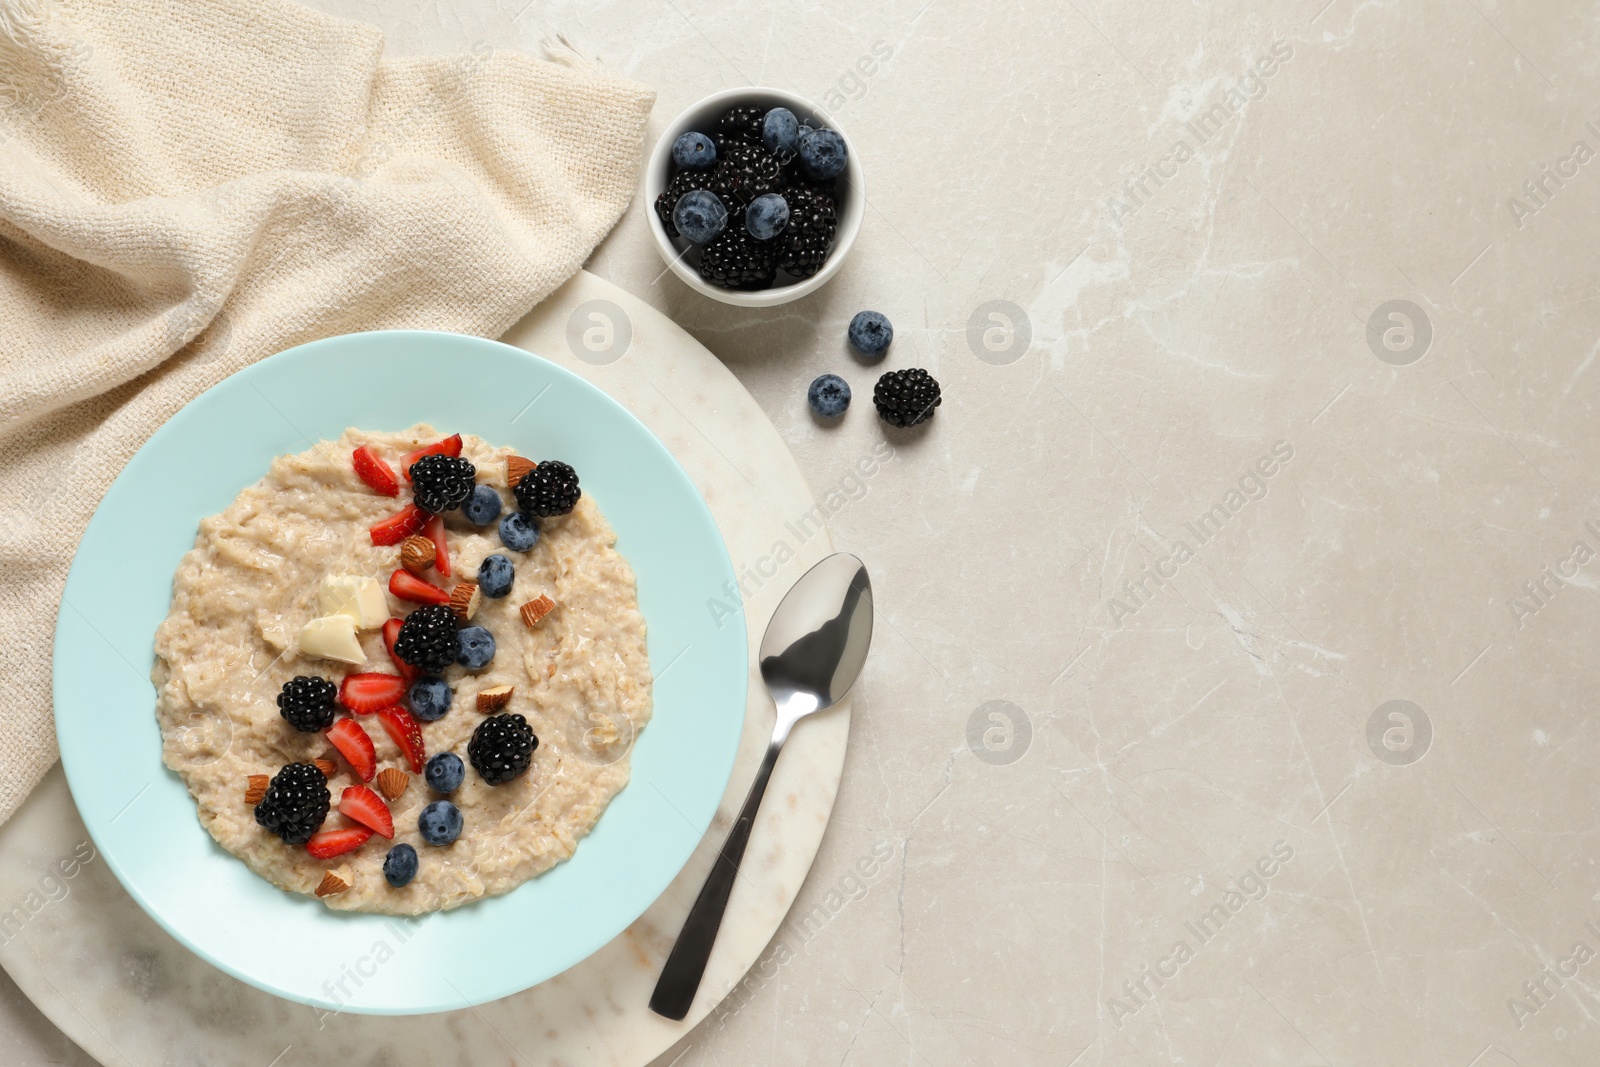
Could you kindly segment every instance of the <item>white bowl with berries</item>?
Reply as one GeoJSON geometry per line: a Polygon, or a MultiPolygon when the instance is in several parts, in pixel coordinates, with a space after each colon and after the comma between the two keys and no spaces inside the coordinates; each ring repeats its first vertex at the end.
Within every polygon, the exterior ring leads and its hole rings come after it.
{"type": "Polygon", "coordinates": [[[801,96],[779,89],[750,87],[715,92],[681,113],[660,137],[648,163],[645,180],[647,216],[657,248],[669,268],[691,289],[720,302],[747,307],[769,307],[795,300],[819,289],[837,272],[859,233],[866,203],[861,159],[845,132],[818,107],[801,96]]]}

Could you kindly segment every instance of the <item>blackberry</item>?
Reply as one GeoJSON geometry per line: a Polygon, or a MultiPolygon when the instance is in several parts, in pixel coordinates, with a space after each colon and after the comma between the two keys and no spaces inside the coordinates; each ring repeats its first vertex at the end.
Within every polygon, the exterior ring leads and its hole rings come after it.
{"type": "Polygon", "coordinates": [[[765,109],[758,106],[742,106],[732,108],[718,119],[714,139],[720,152],[725,150],[725,146],[742,143],[761,144],[765,109]]]}
{"type": "Polygon", "coordinates": [[[755,239],[742,227],[729,229],[704,248],[698,269],[701,277],[711,284],[726,288],[741,289],[760,289],[769,287],[775,279],[779,246],[784,243],[777,240],[766,242],[755,239]]]}
{"type": "Polygon", "coordinates": [[[260,802],[255,806],[255,819],[260,826],[281,838],[286,844],[301,845],[308,841],[322,825],[328,815],[331,799],[325,775],[311,763],[291,763],[282,768],[273,778],[260,802]]]}
{"type": "Polygon", "coordinates": [[[559,460],[547,460],[541,462],[521,478],[513,490],[522,514],[542,518],[568,514],[573,510],[581,496],[578,476],[571,466],[559,460]]]}
{"type": "Polygon", "coordinates": [[[783,190],[795,190],[804,189],[823,194],[831,199],[836,194],[837,178],[817,179],[806,172],[804,165],[797,155],[790,155],[781,162],[781,180],[783,190]]]}
{"type": "Polygon", "coordinates": [[[679,199],[688,192],[698,188],[703,189],[710,185],[710,175],[705,172],[693,172],[685,170],[679,172],[672,177],[666,188],[655,200],[655,209],[669,237],[677,237],[678,233],[672,218],[674,209],[679,199]]]}
{"type": "Polygon", "coordinates": [[[778,191],[783,185],[782,169],[779,161],[759,144],[739,142],[730,144],[722,150],[721,156],[713,170],[707,187],[721,198],[731,213],[741,214],[755,198],[765,193],[778,191]]]}
{"type": "Polygon", "coordinates": [[[456,614],[446,605],[436,604],[419,607],[405,618],[394,643],[394,653],[406,663],[432,673],[442,672],[446,667],[454,664],[459,653],[459,625],[456,614]]]}
{"type": "Polygon", "coordinates": [[[433,514],[440,514],[462,506],[474,492],[476,471],[474,465],[467,459],[440,454],[432,454],[423,457],[411,466],[410,471],[415,503],[422,509],[433,514]]]}
{"type": "Polygon", "coordinates": [[[837,227],[837,210],[831,196],[811,188],[802,187],[792,189],[785,194],[790,208],[789,222],[779,241],[778,265],[795,277],[806,278],[816,273],[827,259],[837,227]]]}
{"type": "Polygon", "coordinates": [[[298,731],[314,732],[326,729],[333,723],[336,712],[337,687],[326,679],[314,676],[296,676],[284,685],[277,698],[277,705],[283,718],[298,731]]]}
{"type": "Polygon", "coordinates": [[[488,785],[498,785],[509,781],[526,772],[539,741],[521,714],[497,714],[484,719],[476,728],[468,745],[469,758],[474,768],[488,785]]]}
{"type": "Polygon", "coordinates": [[[881,376],[875,387],[873,400],[880,416],[886,422],[897,427],[910,427],[933,417],[935,408],[941,403],[939,383],[924,369],[913,368],[888,372],[881,376]]]}

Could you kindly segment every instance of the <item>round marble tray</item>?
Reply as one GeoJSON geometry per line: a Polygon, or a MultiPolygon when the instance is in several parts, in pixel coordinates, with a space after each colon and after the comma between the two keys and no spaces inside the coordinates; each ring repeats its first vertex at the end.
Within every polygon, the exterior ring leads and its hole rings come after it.
{"type": "MultiPolygon", "coordinates": [[[[275,998],[218,972],[171,939],[132,901],[92,849],[58,765],[0,833],[0,964],[50,1019],[105,1065],[186,1062],[253,1067],[364,1063],[444,1065],[501,1062],[638,1067],[662,1053],[709,1013],[757,959],[781,923],[815,856],[836,795],[845,753],[850,708],[842,706],[796,728],[774,777],[698,1000],[684,1023],[669,1023],[646,1008],[654,980],[764,752],[774,713],[755,670],[755,647],[782,593],[807,567],[833,550],[827,530],[809,519],[815,501],[772,424],[730,372],[702,346],[660,313],[597,277],[582,272],[502,338],[582,374],[624,404],[666,444],[694,480],[719,524],[741,581],[751,646],[750,700],[736,768],[712,828],[669,890],[623,934],[584,962],[540,986],[479,1008],[422,1017],[378,1017],[328,1013],[275,998]],[[778,542],[787,545],[781,565],[773,562],[778,542]]],[[[366,957],[329,963],[329,973],[355,984],[404,948],[411,929],[397,921],[366,957]]],[[[705,606],[716,615],[741,609],[739,589],[705,606]]]]}

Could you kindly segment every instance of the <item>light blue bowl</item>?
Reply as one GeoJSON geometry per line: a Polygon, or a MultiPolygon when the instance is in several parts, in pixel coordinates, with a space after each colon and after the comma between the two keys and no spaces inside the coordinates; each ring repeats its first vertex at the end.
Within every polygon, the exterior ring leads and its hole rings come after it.
{"type": "Polygon", "coordinates": [[[173,936],[227,973],[279,996],[325,1008],[373,1014],[414,1014],[456,1009],[509,995],[559,974],[606,944],[645,911],[679,872],[709,825],[730,775],[744,715],[748,665],[744,618],[715,621],[704,605],[735,577],[724,545],[703,500],[667,450],[620,405],[579,377],[514,347],[455,334],[382,332],[331,338],[283,352],[229,378],[189,404],[149,440],[115,481],[88,527],[69,574],[56,632],[53,687],[56,723],[65,770],[78,810],[101,853],[131,895],[173,936]],[[172,576],[203,518],[224,509],[241,489],[264,476],[272,458],[339,435],[348,426],[396,431],[422,421],[572,464],[619,535],[618,547],[635,569],[655,680],[653,718],[634,745],[632,778],[570,860],[503,896],[416,920],[331,911],[313,899],[280,891],[223,850],[198,823],[194,803],[180,779],[163,765],[151,680],[154,632],[169,610],[172,576]]]}

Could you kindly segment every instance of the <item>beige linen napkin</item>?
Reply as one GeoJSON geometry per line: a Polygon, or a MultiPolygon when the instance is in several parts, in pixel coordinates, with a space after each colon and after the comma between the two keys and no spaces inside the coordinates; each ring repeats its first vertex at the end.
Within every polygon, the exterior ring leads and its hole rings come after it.
{"type": "Polygon", "coordinates": [[[49,691],[53,629],[71,556],[93,509],[132,453],[185,402],[232,372],[280,349],[329,335],[378,328],[424,328],[496,336],[574,273],[624,210],[634,189],[652,91],[605,74],[558,43],[546,61],[483,44],[460,56],[386,61],[379,32],[280,0],[0,0],[0,730],[0,821],[10,816],[56,758],[49,691]]]}

